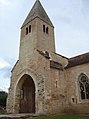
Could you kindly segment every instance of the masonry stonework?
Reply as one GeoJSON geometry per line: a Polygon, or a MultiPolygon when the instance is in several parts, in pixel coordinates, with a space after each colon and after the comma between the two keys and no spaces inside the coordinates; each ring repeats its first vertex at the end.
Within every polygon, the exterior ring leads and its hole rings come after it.
{"type": "Polygon", "coordinates": [[[74,113],[85,114],[89,114],[89,84],[89,53],[88,53],[74,57],[69,59],[63,56],[56,53],[55,50],[55,42],[54,31],[54,27],[47,14],[46,13],[39,0],[36,0],[36,1],[29,14],[28,15],[21,28],[20,48],[19,51],[19,58],[12,70],[11,80],[8,97],[7,102],[7,113],[25,113],[48,114],[57,114],[74,113]],[[79,77],[83,77],[84,78],[79,78],[79,77]]]}

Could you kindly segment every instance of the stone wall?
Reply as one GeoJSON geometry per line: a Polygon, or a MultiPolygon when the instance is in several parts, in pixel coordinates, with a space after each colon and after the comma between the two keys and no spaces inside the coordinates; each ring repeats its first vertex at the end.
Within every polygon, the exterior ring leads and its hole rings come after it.
{"type": "Polygon", "coordinates": [[[64,112],[67,113],[65,112],[74,113],[79,113],[79,114],[83,113],[85,114],[89,113],[88,109],[89,107],[89,101],[87,100],[82,100],[80,94],[78,81],[79,77],[80,74],[83,73],[87,76],[89,77],[89,63],[86,64],[78,65],[77,66],[66,69],[65,73],[66,87],[66,106],[64,112]]]}

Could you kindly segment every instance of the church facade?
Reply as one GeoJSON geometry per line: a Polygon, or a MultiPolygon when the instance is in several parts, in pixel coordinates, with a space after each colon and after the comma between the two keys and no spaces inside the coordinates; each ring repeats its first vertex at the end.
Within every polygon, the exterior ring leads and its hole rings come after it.
{"type": "Polygon", "coordinates": [[[39,0],[36,0],[36,1],[29,14],[28,15],[21,28],[20,48],[19,51],[19,59],[15,65],[12,70],[10,87],[7,102],[7,112],[10,113],[26,113],[45,114],[59,114],[72,113],[85,114],[89,114],[89,53],[83,54],[69,59],[61,55],[56,53],[55,48],[54,26],[46,13],[39,0]]]}

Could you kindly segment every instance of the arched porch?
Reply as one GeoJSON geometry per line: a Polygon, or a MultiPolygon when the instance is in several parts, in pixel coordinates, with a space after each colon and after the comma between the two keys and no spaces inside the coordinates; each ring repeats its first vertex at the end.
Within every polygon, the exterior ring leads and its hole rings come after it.
{"type": "Polygon", "coordinates": [[[17,84],[16,88],[15,101],[15,108],[16,112],[21,113],[35,113],[36,109],[36,105],[35,104],[36,100],[35,91],[35,85],[33,80],[31,76],[27,74],[24,74],[20,79],[18,83],[17,84]]]}

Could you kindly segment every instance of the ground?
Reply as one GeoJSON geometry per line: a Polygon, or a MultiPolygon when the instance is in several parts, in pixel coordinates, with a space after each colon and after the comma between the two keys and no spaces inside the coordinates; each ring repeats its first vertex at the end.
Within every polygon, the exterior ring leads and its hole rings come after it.
{"type": "MultiPolygon", "coordinates": [[[[64,116],[46,116],[34,117],[30,119],[88,119],[89,119],[89,116],[84,116],[72,115],[66,115],[64,116]]],[[[29,119],[31,118],[27,118],[29,119]]]]}
{"type": "Polygon", "coordinates": [[[23,116],[24,114],[22,116],[21,115],[16,115],[14,114],[14,115],[9,115],[9,116],[8,115],[2,115],[2,114],[0,114],[0,119],[89,119],[89,115],[83,115],[81,116],[81,115],[60,115],[59,117],[58,115],[54,115],[54,116],[36,116],[36,115],[34,116],[33,118],[31,114],[29,118],[26,118],[27,115],[25,115],[25,117],[23,116]],[[21,116],[21,117],[20,116],[21,116]],[[36,117],[35,116],[36,116],[36,117]]]}

